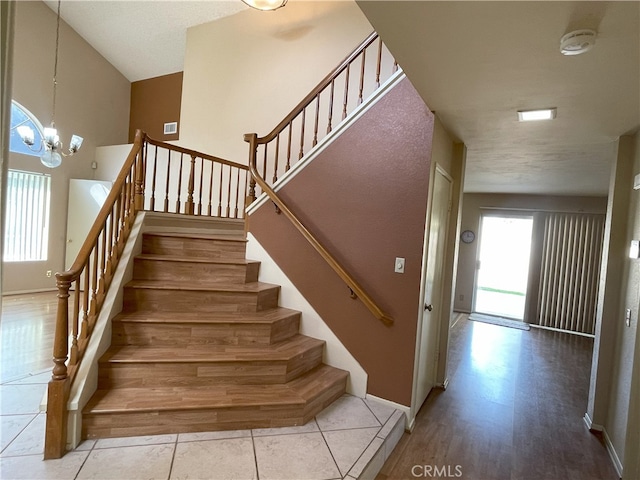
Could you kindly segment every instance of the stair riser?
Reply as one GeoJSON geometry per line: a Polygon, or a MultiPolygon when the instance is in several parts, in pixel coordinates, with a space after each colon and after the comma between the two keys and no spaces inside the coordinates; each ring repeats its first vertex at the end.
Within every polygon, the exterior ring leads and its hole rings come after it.
{"type": "Polygon", "coordinates": [[[192,345],[269,345],[289,338],[297,333],[299,329],[299,315],[295,315],[269,325],[261,324],[183,324],[179,323],[171,324],[138,323],[132,322],[113,322],[112,327],[113,345],[166,346],[182,347],[192,345]]]}
{"type": "Polygon", "coordinates": [[[269,288],[259,292],[225,292],[190,290],[178,290],[124,287],[124,312],[143,311],[186,312],[186,311],[207,313],[220,312],[255,312],[277,307],[278,303],[279,287],[269,288]]]}
{"type": "Polygon", "coordinates": [[[235,283],[240,284],[258,281],[259,263],[250,263],[246,265],[218,264],[191,262],[182,262],[144,259],[136,258],[134,264],[134,279],[141,280],[162,280],[191,282],[195,279],[206,279],[207,283],[235,283]]]}
{"type": "Polygon", "coordinates": [[[233,407],[190,410],[166,410],[153,412],[135,413],[125,413],[83,414],[82,437],[86,439],[165,434],[170,433],[188,433],[230,430],[240,430],[256,428],[266,428],[304,425],[304,407],[300,404],[287,406],[233,407]]]}
{"type": "Polygon", "coordinates": [[[114,437],[214,431],[280,427],[304,425],[320,412],[343,394],[346,388],[347,375],[345,374],[312,393],[307,399],[306,406],[302,403],[280,405],[238,406],[184,410],[177,408],[143,412],[109,412],[99,413],[83,412],[82,437],[87,439],[114,437]]]}
{"type": "Polygon", "coordinates": [[[322,360],[323,346],[319,346],[292,359],[288,362],[242,362],[192,363],[120,364],[100,363],[98,389],[115,388],[181,386],[206,386],[218,384],[252,385],[267,384],[281,384],[301,375],[319,365],[322,360]]]}
{"type": "Polygon", "coordinates": [[[237,259],[245,259],[246,242],[225,240],[176,237],[157,236],[150,234],[145,234],[143,240],[142,253],[146,254],[183,256],[214,259],[216,258],[237,259]]]}

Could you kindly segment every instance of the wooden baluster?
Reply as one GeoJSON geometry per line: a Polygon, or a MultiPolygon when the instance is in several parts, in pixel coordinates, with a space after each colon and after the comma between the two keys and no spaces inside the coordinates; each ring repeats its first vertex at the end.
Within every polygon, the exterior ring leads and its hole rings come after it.
{"type": "MultiPolygon", "coordinates": [[[[248,179],[250,175],[249,172],[245,170],[244,180],[243,191],[246,196],[247,194],[248,179]]],[[[245,214],[245,213],[244,209],[243,212],[243,218],[245,214]]]]}
{"type": "Polygon", "coordinates": [[[82,325],[80,329],[81,335],[85,335],[85,332],[88,332],[89,315],[90,313],[89,308],[90,300],[90,264],[91,258],[89,256],[85,265],[83,269],[84,281],[84,287],[82,299],[82,313],[83,311],[82,325]]]}
{"type": "Polygon", "coordinates": [[[178,177],[177,199],[176,204],[176,213],[180,213],[181,211],[181,204],[180,200],[181,196],[182,174],[183,164],[183,153],[181,153],[180,156],[180,163],[178,177]]]}
{"type": "Polygon", "coordinates": [[[114,211],[115,203],[111,210],[109,217],[109,238],[108,247],[107,270],[107,274],[110,281],[113,271],[113,260],[114,262],[113,253],[113,248],[115,241],[114,228],[115,216],[114,211]]]}
{"type": "Polygon", "coordinates": [[[119,258],[121,253],[121,249],[120,249],[122,237],[121,238],[122,232],[121,226],[122,220],[122,192],[121,192],[116,203],[116,230],[115,234],[117,238],[117,246],[116,251],[119,258]]]}
{"type": "Polygon", "coordinates": [[[77,365],[79,359],[78,350],[79,316],[78,318],[79,308],[79,297],[80,295],[78,281],[77,279],[75,282],[75,288],[73,304],[73,309],[71,317],[71,324],[72,328],[71,339],[71,345],[69,359],[69,365],[77,365]]]}
{"type": "Polygon", "coordinates": [[[155,211],[155,194],[156,188],[157,168],[157,164],[158,148],[156,145],[154,155],[154,160],[152,176],[152,187],[150,202],[150,211],[155,211]]]}
{"type": "Polygon", "coordinates": [[[169,202],[169,188],[170,178],[171,156],[171,150],[168,150],[167,165],[166,178],[165,193],[164,206],[163,210],[166,214],[168,212],[169,202]]]}
{"type": "Polygon", "coordinates": [[[292,122],[289,122],[289,132],[288,139],[287,156],[287,160],[285,168],[285,172],[289,171],[290,167],[290,162],[292,146],[292,122]]]}
{"type": "Polygon", "coordinates": [[[95,316],[97,312],[97,288],[98,256],[98,245],[96,240],[96,244],[94,244],[93,249],[90,255],[90,259],[92,256],[91,267],[91,277],[90,281],[91,287],[90,312],[89,317],[89,325],[93,324],[95,316]]]}
{"type": "Polygon", "coordinates": [[[210,176],[209,183],[209,190],[208,207],[208,211],[207,215],[210,216],[212,215],[212,201],[213,185],[213,181],[214,169],[215,163],[211,162],[210,176]]]}
{"type": "Polygon", "coordinates": [[[268,144],[264,144],[263,147],[264,147],[263,162],[263,167],[262,178],[265,179],[266,179],[267,164],[267,156],[268,144]]]}
{"type": "MultiPolygon", "coordinates": [[[[228,178],[227,182],[228,186],[227,196],[226,215],[227,219],[228,218],[230,217],[230,213],[231,191],[231,185],[232,169],[229,165],[228,172],[228,178]]],[[[265,152],[266,150],[266,144],[265,146],[265,152]]]]}
{"type": "Polygon", "coordinates": [[[328,121],[327,132],[325,133],[329,134],[332,130],[332,120],[333,110],[334,98],[335,84],[335,80],[334,78],[331,82],[330,94],[330,98],[328,114],[328,121]]]}
{"type": "Polygon", "coordinates": [[[222,216],[222,206],[223,184],[223,173],[224,165],[220,163],[220,172],[218,190],[219,188],[219,196],[218,200],[219,200],[217,212],[217,216],[220,217],[222,216]]]}
{"type": "Polygon", "coordinates": [[[342,120],[346,119],[347,114],[348,96],[349,83],[350,73],[350,64],[348,64],[346,68],[345,75],[345,85],[344,96],[343,105],[342,120]]]}
{"type": "Polygon", "coordinates": [[[195,156],[191,154],[191,162],[189,175],[187,200],[185,209],[185,213],[189,215],[194,215],[194,202],[193,195],[194,191],[195,173],[195,156]]]}
{"type": "Polygon", "coordinates": [[[201,158],[201,170],[199,186],[199,190],[198,209],[198,216],[202,215],[202,193],[203,189],[204,167],[204,158],[201,158]]]}
{"type": "Polygon", "coordinates": [[[305,107],[302,111],[301,126],[300,148],[298,159],[299,161],[304,155],[304,139],[305,133],[306,113],[306,109],[305,107]]]}
{"type": "Polygon", "coordinates": [[[376,89],[380,87],[380,75],[381,71],[382,53],[382,46],[383,48],[382,40],[380,37],[378,40],[378,52],[377,56],[376,77],[376,89]]]}
{"type": "Polygon", "coordinates": [[[362,59],[361,66],[360,79],[359,88],[358,105],[359,105],[363,103],[363,98],[364,82],[365,72],[366,50],[366,49],[362,51],[362,59]]]}
{"type": "Polygon", "coordinates": [[[315,115],[314,132],[312,146],[316,146],[318,142],[318,132],[319,118],[320,98],[320,94],[316,95],[316,111],[315,115]]]}
{"type": "Polygon", "coordinates": [[[236,184],[236,199],[234,213],[234,218],[238,218],[238,210],[239,198],[240,178],[240,169],[236,168],[237,173],[236,184]]]}
{"type": "Polygon", "coordinates": [[[273,183],[277,182],[278,176],[277,177],[278,170],[278,161],[279,157],[280,141],[280,134],[278,134],[276,138],[276,145],[274,167],[273,183]]]}

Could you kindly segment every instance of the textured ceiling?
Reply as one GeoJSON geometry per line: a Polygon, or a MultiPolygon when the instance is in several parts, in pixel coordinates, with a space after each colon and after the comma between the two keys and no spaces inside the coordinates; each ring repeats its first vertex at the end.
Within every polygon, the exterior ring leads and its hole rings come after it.
{"type": "MultiPolygon", "coordinates": [[[[363,1],[357,3],[387,44],[419,92],[450,133],[467,145],[467,167],[464,191],[574,195],[606,195],[616,139],[640,126],[640,1],[605,2],[437,1],[363,1]],[[581,56],[565,57],[559,53],[559,40],[564,33],[580,28],[593,28],[599,33],[593,50],[581,56]],[[516,110],[557,106],[557,118],[551,122],[517,123],[516,110]]],[[[62,18],[132,82],[183,70],[186,28],[236,13],[247,7],[240,1],[126,1],[63,0],[62,18]]],[[[45,0],[53,10],[57,2],[45,0]]]]}
{"type": "MultiPolygon", "coordinates": [[[[61,17],[67,23],[94,48],[99,52],[131,82],[177,72],[183,70],[187,28],[234,14],[248,7],[239,0],[231,1],[208,0],[204,1],[177,0],[165,1],[132,1],[66,0],[61,2],[61,17]]],[[[57,0],[44,0],[52,10],[57,11],[57,0]]]]}
{"type": "Polygon", "coordinates": [[[640,41],[639,32],[640,2],[407,2],[362,1],[358,4],[394,54],[412,82],[449,131],[467,145],[466,192],[606,195],[608,191],[610,163],[614,156],[616,138],[640,126],[640,41]],[[559,41],[562,35],[577,28],[592,28],[598,31],[596,46],[581,56],[568,57],[559,54],[559,41]],[[557,107],[557,119],[547,122],[519,123],[516,110],[557,107]]]}

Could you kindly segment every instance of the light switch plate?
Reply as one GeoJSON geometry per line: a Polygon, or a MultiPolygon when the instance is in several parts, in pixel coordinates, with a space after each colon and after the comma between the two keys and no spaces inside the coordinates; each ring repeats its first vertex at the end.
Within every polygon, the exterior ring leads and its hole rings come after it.
{"type": "Polygon", "coordinates": [[[397,257],[396,256],[395,263],[395,270],[394,268],[395,273],[404,273],[405,263],[405,258],[397,257]]]}
{"type": "Polygon", "coordinates": [[[631,325],[631,309],[626,309],[625,316],[625,323],[627,327],[630,327],[631,325]]]}
{"type": "Polygon", "coordinates": [[[632,240],[630,246],[629,254],[629,258],[633,259],[637,259],[640,258],[640,241],[638,240],[632,240]]]}
{"type": "Polygon", "coordinates": [[[634,178],[634,190],[639,190],[640,188],[640,174],[636,174],[634,178]]]}

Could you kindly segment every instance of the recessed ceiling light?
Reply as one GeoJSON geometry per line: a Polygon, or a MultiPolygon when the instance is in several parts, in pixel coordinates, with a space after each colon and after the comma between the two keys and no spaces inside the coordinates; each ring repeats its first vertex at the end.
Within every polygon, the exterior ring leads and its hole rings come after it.
{"type": "Polygon", "coordinates": [[[534,110],[521,110],[517,112],[519,121],[531,121],[550,120],[556,118],[557,109],[555,108],[540,109],[534,110]]]}

